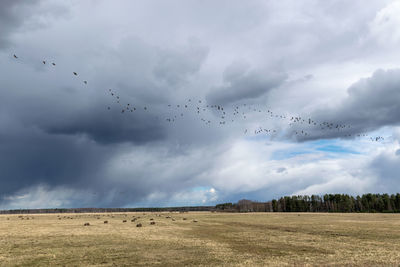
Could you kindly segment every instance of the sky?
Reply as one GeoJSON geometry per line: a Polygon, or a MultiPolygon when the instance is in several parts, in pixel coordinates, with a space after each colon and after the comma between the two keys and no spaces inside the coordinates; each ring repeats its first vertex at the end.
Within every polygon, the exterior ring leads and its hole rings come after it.
{"type": "Polygon", "coordinates": [[[189,1],[119,0],[112,1],[72,0],[62,1],[40,0],[3,0],[0,6],[0,209],[82,207],[135,207],[209,205],[246,199],[266,201],[286,195],[301,194],[345,193],[354,195],[366,193],[395,193],[400,191],[400,26],[400,0],[313,0],[189,1]]]}

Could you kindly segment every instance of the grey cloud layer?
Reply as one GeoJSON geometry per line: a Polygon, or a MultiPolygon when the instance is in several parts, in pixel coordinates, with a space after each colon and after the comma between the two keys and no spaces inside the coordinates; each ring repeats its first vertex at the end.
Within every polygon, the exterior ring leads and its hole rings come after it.
{"type": "Polygon", "coordinates": [[[45,21],[48,19],[63,16],[68,12],[68,8],[60,3],[56,3],[45,0],[33,0],[29,1],[17,0],[4,0],[0,2],[0,49],[13,46],[12,35],[16,33],[22,33],[30,30],[34,30],[48,26],[45,21]]]}
{"type": "Polygon", "coordinates": [[[224,73],[224,80],[227,85],[219,88],[215,88],[208,94],[206,98],[209,103],[222,105],[229,104],[242,100],[246,100],[258,98],[269,92],[269,91],[278,87],[288,78],[286,73],[277,73],[272,71],[258,72],[248,70],[246,65],[242,63],[236,63],[229,66],[224,73]]]}
{"type": "Polygon", "coordinates": [[[159,56],[157,64],[153,72],[155,76],[159,79],[163,80],[172,86],[176,86],[183,81],[190,75],[198,72],[208,53],[208,48],[200,45],[195,42],[197,41],[193,41],[187,46],[185,46],[176,51],[172,51],[164,50],[159,52],[159,56]]]}
{"type": "MultiPolygon", "coordinates": [[[[235,197],[262,198],[295,192],[317,183],[322,170],[314,171],[311,163],[309,173],[283,164],[262,165],[270,160],[262,153],[252,156],[257,150],[246,153],[243,148],[235,150],[232,146],[243,141],[243,128],[258,122],[252,121],[225,127],[203,126],[197,114],[186,114],[182,120],[171,126],[165,122],[167,104],[181,104],[189,98],[205,100],[209,103],[229,106],[241,102],[253,102],[282,110],[297,109],[299,113],[313,109],[308,106],[320,100],[307,87],[309,81],[319,79],[312,71],[326,68],[324,84],[334,82],[337,78],[328,72],[343,62],[379,55],[376,40],[370,40],[369,27],[378,11],[391,1],[335,1],[329,3],[311,0],[303,2],[295,1],[210,1],[200,4],[195,1],[175,2],[145,1],[128,1],[104,2],[78,1],[61,7],[45,1],[7,1],[0,2],[0,150],[0,198],[6,208],[19,196],[31,192],[35,196],[48,193],[54,198],[59,194],[63,196],[64,205],[121,206],[139,203],[161,203],[178,194],[194,195],[192,189],[215,186],[222,199],[236,201],[235,197]],[[108,88],[120,96],[122,105],[129,103],[139,110],[133,114],[121,114],[122,106],[109,94],[108,88]],[[297,171],[302,175],[311,173],[306,182],[290,183],[283,179],[288,175],[294,180],[297,171]],[[304,79],[303,85],[287,82],[311,73],[314,79],[304,79]],[[43,58],[56,61],[56,67],[41,64],[43,58]],[[58,14],[70,12],[65,20],[58,20],[58,14]],[[253,172],[239,172],[248,166],[254,166],[253,172]],[[20,57],[17,61],[11,57],[14,53],[20,57]],[[76,71],[80,74],[75,78],[71,71],[76,71]],[[269,177],[277,181],[264,182],[269,177]],[[307,100],[300,104],[300,96],[307,100]],[[81,82],[88,79],[88,86],[81,82]]],[[[347,133],[367,132],[385,126],[399,124],[400,70],[377,71],[369,78],[360,80],[349,88],[347,97],[338,100],[334,92],[327,92],[339,105],[305,114],[322,121],[331,121],[353,125],[347,133]]],[[[381,163],[376,163],[376,174],[393,177],[397,156],[387,161],[392,173],[380,173],[381,163]]],[[[313,130],[311,137],[315,139],[338,136],[313,130]]],[[[249,143],[258,142],[260,149],[266,143],[249,138],[249,143]]]]}
{"type": "Polygon", "coordinates": [[[24,17],[28,16],[28,10],[36,5],[40,0],[32,1],[28,2],[24,1],[5,0],[0,2],[0,49],[10,45],[9,39],[9,35],[23,24],[24,17]]]}
{"type": "MultiPolygon", "coordinates": [[[[136,161],[141,161],[140,156],[154,158],[158,155],[147,155],[145,147],[157,154],[157,150],[151,150],[152,142],[171,153],[164,158],[157,158],[160,162],[170,157],[173,164],[180,164],[173,159],[183,153],[178,149],[169,149],[171,141],[166,138],[171,127],[165,121],[167,103],[177,103],[173,96],[174,88],[168,85],[152,87],[157,81],[147,79],[152,76],[151,70],[163,64],[156,56],[146,71],[141,70],[148,76],[116,83],[112,89],[115,94],[120,96],[120,104],[117,105],[115,96],[111,96],[107,86],[101,85],[94,79],[86,86],[81,82],[65,89],[63,83],[69,84],[69,79],[75,79],[72,74],[57,80],[56,85],[52,84],[52,71],[28,67],[22,68],[20,75],[33,78],[30,84],[24,79],[17,82],[12,81],[14,69],[8,70],[11,81],[6,81],[7,89],[2,91],[1,103],[4,111],[1,140],[2,155],[0,169],[2,174],[0,195],[7,196],[25,187],[43,184],[50,188],[60,186],[71,188],[84,188],[97,194],[88,198],[94,203],[105,206],[114,205],[119,206],[141,200],[162,184],[162,189],[173,192],[182,189],[182,186],[171,185],[166,181],[162,182],[157,179],[161,173],[170,166],[154,166],[152,170],[146,170],[149,166],[139,165],[137,171],[133,167],[126,173],[108,167],[112,160],[128,150],[136,151],[136,161]],[[134,113],[120,114],[128,102],[137,109],[134,113]],[[156,88],[172,94],[152,94],[156,88]],[[141,83],[141,91],[135,92],[136,83],[141,83]],[[129,190],[129,195],[119,193],[129,190]],[[40,75],[42,79],[35,79],[35,75],[40,75]]],[[[167,70],[171,72],[170,77],[179,77],[181,82],[189,75],[194,74],[199,67],[195,67],[190,73],[179,70],[179,66],[171,66],[163,71],[168,75],[167,70]]],[[[169,55],[172,61],[176,58],[187,66],[192,65],[200,66],[203,56],[194,61],[189,52],[185,54],[189,63],[184,63],[186,59],[174,54],[169,55]]],[[[116,69],[120,69],[118,76],[129,76],[129,70],[125,70],[122,62],[117,61],[116,69]]],[[[190,176],[185,171],[183,175],[173,175],[169,179],[190,180],[190,176]]],[[[101,81],[107,74],[107,68],[104,73],[100,72],[95,74],[101,81]]],[[[8,64],[19,64],[24,58],[12,61],[8,60],[8,64]]],[[[130,51],[119,51],[127,57],[130,51]]],[[[150,164],[154,164],[153,160],[148,160],[150,164]]]]}

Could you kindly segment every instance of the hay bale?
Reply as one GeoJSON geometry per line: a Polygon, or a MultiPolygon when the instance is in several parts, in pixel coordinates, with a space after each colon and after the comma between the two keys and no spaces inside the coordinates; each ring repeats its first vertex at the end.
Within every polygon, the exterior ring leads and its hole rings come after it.
{"type": "Polygon", "coordinates": [[[142,225],[143,224],[139,223],[135,226],[138,227],[142,227],[142,225]]]}

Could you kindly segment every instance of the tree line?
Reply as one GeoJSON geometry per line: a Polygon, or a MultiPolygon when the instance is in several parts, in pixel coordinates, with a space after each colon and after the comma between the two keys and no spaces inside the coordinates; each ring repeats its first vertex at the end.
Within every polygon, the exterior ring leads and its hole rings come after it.
{"type": "Polygon", "coordinates": [[[119,212],[177,212],[200,211],[215,211],[215,206],[185,206],[183,207],[160,207],[138,208],[60,208],[38,209],[22,209],[4,210],[0,210],[0,214],[31,214],[54,213],[96,213],[119,212]]]}
{"type": "Polygon", "coordinates": [[[267,202],[261,202],[246,200],[245,199],[241,200],[236,203],[225,203],[216,205],[216,209],[219,211],[242,212],[372,212],[387,212],[391,213],[400,212],[400,194],[374,194],[368,193],[361,196],[353,196],[345,194],[326,194],[322,196],[316,195],[311,195],[287,196],[267,202]]]}
{"type": "Polygon", "coordinates": [[[266,202],[253,201],[244,199],[240,200],[236,203],[224,203],[213,206],[169,207],[137,208],[71,208],[61,209],[57,208],[51,209],[28,209],[0,210],[0,214],[23,214],[46,213],[87,213],[110,212],[160,212],[164,211],[173,212],[202,211],[239,212],[379,212],[400,213],[400,193],[394,194],[373,194],[369,193],[361,196],[353,196],[345,194],[326,194],[322,196],[316,195],[306,196],[308,195],[290,196],[286,196],[266,202]]]}

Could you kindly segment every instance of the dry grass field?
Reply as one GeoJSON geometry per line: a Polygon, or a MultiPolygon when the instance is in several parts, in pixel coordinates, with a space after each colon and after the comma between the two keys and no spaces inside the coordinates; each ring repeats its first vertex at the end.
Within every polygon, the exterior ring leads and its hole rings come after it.
{"type": "Polygon", "coordinates": [[[25,266],[143,266],[154,265],[166,266],[217,265],[231,266],[300,265],[398,265],[400,261],[400,214],[351,214],[255,213],[241,214],[194,212],[192,213],[142,213],[80,214],[0,215],[0,266],[20,265],[25,266]],[[91,226],[83,226],[87,221],[91,226]],[[135,227],[140,222],[143,227],[135,227]],[[131,218],[138,218],[133,223],[131,218]]]}

